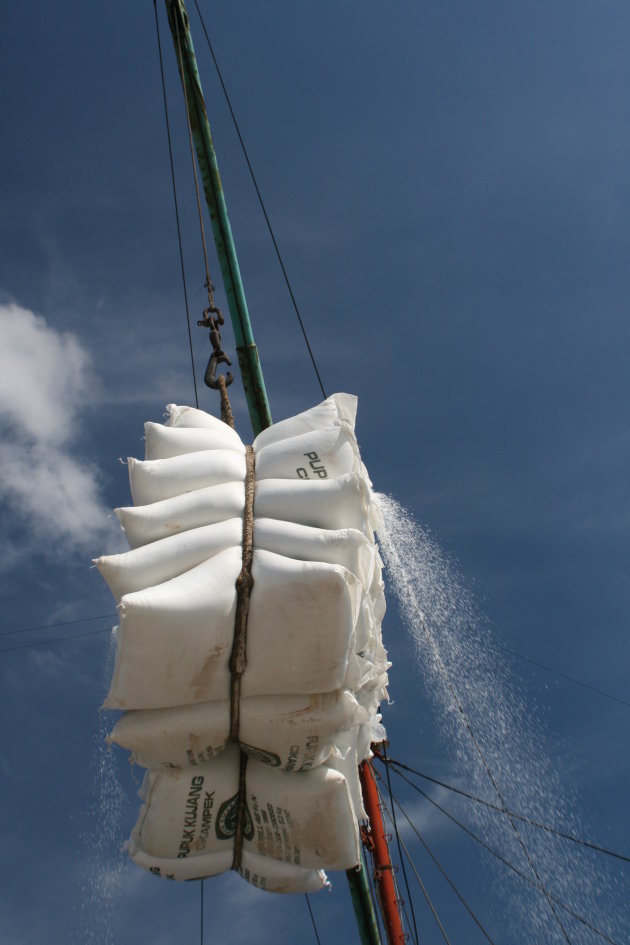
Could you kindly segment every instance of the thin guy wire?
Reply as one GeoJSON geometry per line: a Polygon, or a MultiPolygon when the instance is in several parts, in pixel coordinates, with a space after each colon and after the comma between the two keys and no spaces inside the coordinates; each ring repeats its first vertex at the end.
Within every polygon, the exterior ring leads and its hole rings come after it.
{"type": "Polygon", "coordinates": [[[435,920],[438,925],[447,945],[451,945],[450,941],[444,928],[439,918],[431,900],[406,846],[401,837],[401,845],[406,855],[412,870],[418,882],[435,920]]]}
{"type": "MultiPolygon", "coordinates": [[[[407,927],[411,930],[412,924],[409,915],[405,901],[401,900],[400,904],[405,917],[407,923],[407,927]]],[[[408,935],[405,932],[406,939],[410,937],[414,945],[419,945],[417,938],[416,939],[411,931],[410,931],[408,935]]],[[[411,902],[411,900],[408,901],[411,902]]]]}
{"type": "Polygon", "coordinates": [[[382,921],[382,914],[380,897],[374,881],[372,870],[368,869],[367,860],[364,852],[363,859],[363,865],[366,871],[371,899],[376,919],[379,936],[379,941],[384,941],[386,937],[382,921]]]}
{"type": "MultiPolygon", "coordinates": [[[[541,886],[529,876],[511,863],[475,833],[399,771],[394,768],[394,772],[415,790],[486,850],[528,884],[538,891],[542,891],[541,886]]],[[[574,911],[556,896],[550,893],[550,898],[571,917],[578,921],[591,931],[612,945],[621,945],[599,929],[582,916],[574,911]]]]}
{"type": "Polygon", "coordinates": [[[203,877],[200,881],[200,945],[203,945],[204,941],[204,881],[203,877]]]}
{"type": "Polygon", "coordinates": [[[210,306],[214,308],[213,286],[210,275],[201,201],[195,156],[189,105],[184,72],[182,51],[178,20],[175,18],[178,57],[182,80],[182,84],[185,106],[190,153],[194,179],[198,215],[203,252],[206,277],[206,285],[210,306]]]}
{"type": "Polygon", "coordinates": [[[308,894],[305,893],[305,897],[307,906],[311,920],[316,940],[318,945],[322,945],[321,944],[317,928],[312,910],[309,899],[308,894]]]}
{"type": "Polygon", "coordinates": [[[392,811],[396,805],[405,818],[410,827],[449,885],[480,930],[490,944],[495,945],[493,940],[463,896],[450,878],[426,843],[400,803],[391,791],[391,789],[388,784],[391,801],[392,799],[392,811]]]}
{"type": "MultiPolygon", "coordinates": [[[[401,907],[407,921],[408,933],[404,930],[404,923],[401,918],[405,940],[411,938],[415,945],[419,944],[415,915],[413,911],[413,901],[412,896],[407,879],[406,870],[399,837],[396,826],[393,827],[398,843],[398,854],[405,881],[407,900],[411,906],[413,918],[413,923],[410,921],[405,902],[400,893],[396,876],[397,870],[397,866],[392,866],[392,875],[396,896],[396,903],[401,907]]],[[[394,823],[392,815],[386,805],[378,784],[376,784],[376,788],[379,800],[380,811],[383,815],[383,826],[385,826],[385,814],[388,815],[390,823],[394,823]]],[[[374,771],[375,778],[379,778],[378,772],[374,771]]],[[[387,836],[391,839],[391,835],[387,836]]]]}
{"type": "Polygon", "coordinates": [[[185,304],[187,327],[196,407],[199,407],[198,391],[193,349],[190,315],[185,270],[180,221],[174,166],[171,135],[166,92],[162,51],[156,0],[154,0],[154,9],[159,56],[161,77],[167,134],[169,154],[172,188],[174,201],[182,281],[185,304]]]}
{"type": "MultiPolygon", "coordinates": [[[[391,860],[391,875],[394,887],[395,895],[395,905],[404,907],[404,900],[400,893],[399,887],[396,874],[398,870],[391,860]]],[[[382,816],[383,827],[385,830],[385,814],[390,813],[387,809],[381,792],[375,780],[375,785],[377,793],[380,812],[382,816]]],[[[398,911],[405,941],[407,940],[410,936],[417,945],[417,934],[415,938],[411,930],[411,924],[407,918],[409,933],[405,931],[405,928],[399,908],[398,911]]],[[[407,888],[407,893],[411,903],[411,895],[407,888]]],[[[389,841],[392,835],[386,835],[386,840],[389,841]]],[[[399,846],[399,853],[402,863],[402,856],[400,852],[400,844],[399,846]]],[[[376,779],[378,776],[377,772],[374,772],[376,779]]]]}
{"type": "Polygon", "coordinates": [[[197,1],[195,0],[195,5],[226,101],[256,193],[274,248],[291,300],[322,394],[326,398],[327,394],[323,384],[304,324],[293,291],[277,242],[245,145],[236,116],[231,103],[206,26],[197,1]]]}
{"type": "Polygon", "coordinates": [[[110,632],[113,628],[109,627],[94,631],[42,641],[31,643],[0,649],[0,654],[37,647],[50,645],[62,642],[69,641],[110,632]]]}
{"type": "Polygon", "coordinates": [[[475,802],[499,813],[506,814],[529,825],[558,837],[620,860],[624,862],[630,863],[630,856],[625,855],[611,850],[587,840],[534,820],[511,810],[506,810],[494,804],[468,792],[440,780],[427,775],[393,759],[385,759],[385,765],[391,765],[395,768],[399,767],[428,781],[475,802]]]}
{"type": "Polygon", "coordinates": [[[436,643],[422,614],[419,614],[419,622],[436,659],[441,667],[446,685],[485,770],[486,774],[506,813],[507,819],[528,864],[535,878],[539,881],[546,898],[550,910],[563,935],[567,945],[573,945],[560,919],[543,883],[536,866],[514,819],[509,816],[507,804],[492,771],[456,691],[436,643]]]}
{"type": "Polygon", "coordinates": [[[532,658],[520,653],[505,645],[495,641],[496,646],[510,653],[520,659],[528,662],[562,678],[572,682],[577,685],[626,706],[630,708],[630,702],[565,673],[560,671],[532,658]]]}
{"type": "MultiPolygon", "coordinates": [[[[496,644],[519,658],[533,663],[550,672],[575,683],[584,688],[588,689],[619,703],[630,707],[630,703],[610,693],[592,686],[578,679],[523,655],[501,644],[496,644]]],[[[71,621],[64,621],[30,627],[7,631],[0,632],[0,637],[52,627],[63,626],[73,623],[87,622],[92,620],[116,616],[116,614],[106,614],[91,617],[81,618],[71,621]]]]}
{"type": "MultiPolygon", "coordinates": [[[[391,787],[389,771],[389,766],[386,764],[387,785],[388,791],[392,799],[391,814],[393,827],[396,838],[398,849],[398,853],[401,864],[405,886],[409,902],[411,912],[414,935],[414,941],[418,944],[418,933],[414,909],[407,876],[404,858],[402,854],[398,829],[391,787]]],[[[383,741],[383,749],[384,757],[387,758],[386,744],[383,741]]]]}
{"type": "Polygon", "coordinates": [[[71,625],[101,619],[106,619],[110,617],[117,617],[117,613],[108,613],[108,614],[57,622],[39,625],[18,629],[3,631],[0,633],[0,637],[25,633],[52,628],[71,625]]]}

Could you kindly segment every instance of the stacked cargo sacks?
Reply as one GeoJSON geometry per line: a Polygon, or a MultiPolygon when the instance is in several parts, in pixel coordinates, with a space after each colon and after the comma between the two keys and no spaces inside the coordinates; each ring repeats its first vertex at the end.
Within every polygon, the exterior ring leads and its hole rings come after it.
{"type": "Polygon", "coordinates": [[[144,804],[128,845],[132,860],[157,874],[183,880],[216,875],[234,867],[254,885],[276,892],[314,891],[327,883],[324,870],[349,869],[359,862],[358,820],[364,816],[356,764],[369,755],[370,742],[384,737],[377,708],[386,695],[388,661],[380,638],[384,604],[380,557],[373,537],[379,517],[354,434],[356,397],[338,393],[311,410],[266,429],[254,441],[253,579],[247,624],[246,668],[239,682],[237,739],[234,735],[234,679],[230,667],[237,602],[236,583],[242,568],[247,450],[237,433],[212,416],[194,408],[169,406],[166,424],[145,424],[146,461],[128,460],[134,507],[116,510],[132,550],[95,561],[117,600],[120,618],[115,669],[105,707],[124,710],[110,740],[131,750],[133,759],[148,769],[142,793],[144,804]]]}

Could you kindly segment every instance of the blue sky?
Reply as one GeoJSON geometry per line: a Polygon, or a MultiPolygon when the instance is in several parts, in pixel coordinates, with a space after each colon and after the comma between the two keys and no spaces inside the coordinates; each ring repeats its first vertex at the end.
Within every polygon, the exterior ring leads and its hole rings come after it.
{"type": "MultiPolygon", "coordinates": [[[[394,495],[422,524],[417,590],[460,695],[512,803],[629,855],[629,708],[509,655],[505,646],[628,701],[629,351],[630,131],[627,115],[629,10],[620,2],[445,3],[244,3],[201,4],[328,392],[347,389],[359,395],[358,437],[376,489],[394,495]],[[431,591],[448,588],[450,624],[431,591]]],[[[2,632],[111,613],[113,604],[90,559],[123,545],[109,511],[129,501],[124,456],[142,454],[142,422],[161,419],[166,402],[191,403],[193,397],[151,3],[64,4],[63,8],[27,1],[4,9],[0,61],[2,88],[0,315],[3,337],[0,379],[2,576],[2,632]]],[[[0,757],[3,841],[0,938],[11,945],[34,943],[199,940],[199,886],[162,884],[130,867],[118,850],[135,819],[138,774],[101,747],[109,722],[98,715],[112,659],[108,633],[0,655],[4,747],[0,757]]],[[[198,24],[190,9],[197,50],[246,290],[275,419],[316,404],[319,393],[198,24]]],[[[392,595],[384,630],[394,665],[387,719],[392,756],[443,780],[490,796],[472,749],[458,729],[427,650],[406,629],[392,595]]],[[[504,945],[564,941],[546,906],[402,783],[399,792],[435,854],[488,929],[504,945]]],[[[552,887],[619,944],[630,938],[629,867],[530,833],[526,837],[552,887]]],[[[268,898],[230,876],[206,884],[207,942],[308,941],[312,934],[303,898],[268,898]]],[[[204,306],[203,274],[181,101],[163,9],[160,4],[192,319],[204,306]]],[[[485,941],[423,852],[413,851],[452,942],[485,941]]],[[[323,943],[355,940],[343,876],[312,901],[323,943]]],[[[510,852],[509,839],[443,790],[422,785],[430,795],[510,852]]],[[[419,897],[416,911],[426,942],[442,940],[419,897]]],[[[203,374],[209,349],[205,334],[193,328],[197,370],[203,374]]],[[[105,619],[47,631],[52,638],[109,626],[105,619]]],[[[568,918],[566,929],[574,943],[603,941],[568,918]]],[[[1,649],[44,639],[36,632],[3,637],[1,649]]],[[[234,385],[237,424],[247,438],[242,395],[234,385]]],[[[202,407],[216,413],[218,405],[202,390],[202,407]]]]}

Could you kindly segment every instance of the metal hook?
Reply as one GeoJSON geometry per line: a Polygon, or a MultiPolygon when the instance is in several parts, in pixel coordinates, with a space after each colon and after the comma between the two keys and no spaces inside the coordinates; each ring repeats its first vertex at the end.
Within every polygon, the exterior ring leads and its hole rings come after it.
{"type": "MultiPolygon", "coordinates": [[[[231,366],[231,361],[224,352],[220,351],[218,354],[213,352],[210,358],[204,377],[204,381],[207,386],[212,389],[219,389],[219,382],[216,378],[216,370],[218,365],[224,363],[231,366]]],[[[226,387],[230,386],[235,378],[232,372],[227,372],[224,378],[226,387]]]]}

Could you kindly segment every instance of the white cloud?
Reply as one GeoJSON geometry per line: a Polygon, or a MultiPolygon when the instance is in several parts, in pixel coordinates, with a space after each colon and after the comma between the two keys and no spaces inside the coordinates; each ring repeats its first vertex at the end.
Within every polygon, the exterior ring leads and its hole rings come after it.
{"type": "Polygon", "coordinates": [[[15,531],[19,536],[5,551],[5,565],[15,561],[26,548],[35,546],[49,556],[90,548],[112,530],[109,512],[101,500],[97,470],[74,453],[71,445],[79,439],[79,417],[82,404],[87,400],[90,357],[75,335],[59,332],[47,324],[44,318],[14,303],[0,305],[0,330],[3,340],[0,376],[0,422],[3,428],[3,439],[0,445],[0,498],[6,505],[5,520],[9,515],[19,526],[15,531]]]}

